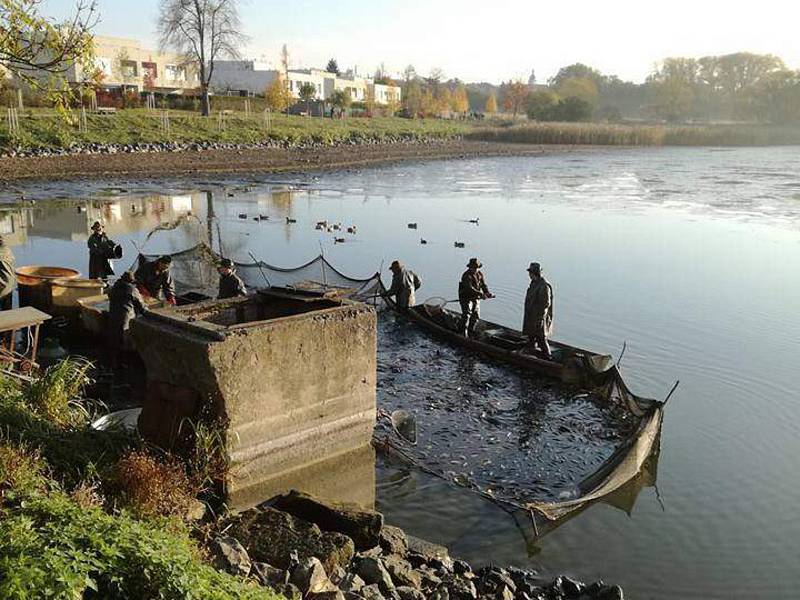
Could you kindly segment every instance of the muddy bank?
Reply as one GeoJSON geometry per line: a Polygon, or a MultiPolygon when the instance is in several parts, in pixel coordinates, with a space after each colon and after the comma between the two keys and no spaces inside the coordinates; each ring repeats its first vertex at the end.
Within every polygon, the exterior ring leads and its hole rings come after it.
{"type": "Polygon", "coordinates": [[[9,188],[14,182],[61,179],[132,177],[144,179],[168,176],[210,173],[241,173],[298,172],[350,168],[404,161],[502,156],[538,155],[587,150],[588,146],[513,144],[458,140],[423,141],[292,148],[239,148],[121,153],[98,153],[35,157],[0,157],[0,190],[9,188]]]}

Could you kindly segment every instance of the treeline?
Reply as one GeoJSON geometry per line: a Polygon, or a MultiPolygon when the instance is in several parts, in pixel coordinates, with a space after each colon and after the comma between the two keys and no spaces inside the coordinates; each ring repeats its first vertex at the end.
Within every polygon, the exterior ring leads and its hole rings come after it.
{"type": "Polygon", "coordinates": [[[800,123],[800,71],[788,69],[780,58],[770,55],[737,53],[721,56],[709,56],[701,58],[668,58],[662,61],[642,84],[625,81],[580,63],[564,67],[544,85],[537,84],[533,75],[528,82],[510,81],[499,86],[483,83],[466,85],[471,110],[492,113],[486,108],[501,107],[504,112],[515,116],[521,114],[538,121],[594,121],[617,122],[627,119],[659,120],[674,123],[701,122],[742,122],[784,124],[800,123]]]}

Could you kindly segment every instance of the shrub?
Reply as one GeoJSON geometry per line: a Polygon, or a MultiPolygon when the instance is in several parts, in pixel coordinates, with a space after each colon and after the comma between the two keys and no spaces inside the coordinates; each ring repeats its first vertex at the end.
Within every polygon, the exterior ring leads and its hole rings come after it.
{"type": "Polygon", "coordinates": [[[127,453],[118,461],[113,478],[113,485],[118,496],[123,505],[137,515],[142,517],[175,516],[184,517],[194,502],[194,494],[183,467],[175,461],[166,459],[160,461],[143,450],[135,450],[127,453]]]}
{"type": "Polygon", "coordinates": [[[85,360],[77,358],[68,358],[46,369],[42,375],[34,380],[28,387],[25,393],[26,400],[35,411],[58,424],[71,424],[85,419],[86,413],[80,410],[72,401],[79,396],[90,381],[88,373],[93,364],[85,360]]]}
{"type": "Polygon", "coordinates": [[[0,503],[11,496],[21,493],[26,494],[31,494],[38,491],[43,491],[46,487],[46,479],[45,474],[46,466],[39,452],[5,442],[0,442],[0,503]]]}

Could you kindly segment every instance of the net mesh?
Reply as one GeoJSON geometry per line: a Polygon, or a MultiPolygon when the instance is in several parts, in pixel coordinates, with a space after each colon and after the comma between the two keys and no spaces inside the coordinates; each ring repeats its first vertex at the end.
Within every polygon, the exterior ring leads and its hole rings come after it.
{"type": "MultiPolygon", "coordinates": [[[[651,399],[640,397],[630,391],[617,367],[601,357],[586,357],[586,371],[593,374],[594,391],[608,403],[626,412],[639,423],[635,430],[600,467],[578,484],[579,497],[557,502],[544,502],[533,499],[521,501],[518,496],[505,498],[470,487],[491,500],[540,515],[552,522],[565,519],[593,502],[620,490],[641,473],[647,460],[657,449],[662,417],[662,403],[651,399]]],[[[293,287],[307,291],[327,292],[336,291],[356,300],[366,301],[375,300],[386,290],[381,281],[379,272],[364,278],[352,277],[340,272],[321,255],[295,268],[278,267],[262,261],[236,264],[237,272],[249,289],[268,287],[293,287]]],[[[216,297],[218,282],[216,267],[221,257],[206,244],[202,243],[188,249],[171,254],[173,275],[179,293],[195,292],[216,297]]],[[[445,475],[418,463],[403,446],[403,440],[376,439],[376,443],[384,450],[410,462],[432,474],[453,480],[445,475]]],[[[424,308],[440,314],[450,312],[442,310],[447,301],[443,298],[433,298],[425,303],[424,308]]],[[[140,254],[133,268],[142,260],[153,261],[160,255],[140,254]]]]}

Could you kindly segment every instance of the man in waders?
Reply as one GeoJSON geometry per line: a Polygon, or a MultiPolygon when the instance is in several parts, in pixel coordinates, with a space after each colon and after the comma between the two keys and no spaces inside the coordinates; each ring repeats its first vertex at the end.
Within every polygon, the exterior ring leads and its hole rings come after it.
{"type": "Polygon", "coordinates": [[[404,267],[399,261],[396,260],[391,263],[390,269],[393,274],[391,287],[386,292],[384,296],[389,297],[394,296],[398,309],[404,312],[415,305],[415,291],[420,288],[421,282],[418,276],[412,271],[404,267]]]}
{"type": "Polygon", "coordinates": [[[475,328],[480,316],[480,300],[496,297],[489,290],[486,284],[484,276],[481,270],[483,264],[476,258],[471,258],[467,265],[467,270],[463,273],[459,285],[459,298],[462,314],[458,327],[460,333],[466,337],[475,337],[475,328]]]}
{"type": "Polygon", "coordinates": [[[528,271],[531,281],[525,299],[523,326],[523,331],[528,337],[529,343],[528,348],[529,352],[534,353],[539,350],[542,357],[548,360],[552,359],[551,353],[547,338],[552,333],[553,315],[553,293],[551,284],[543,277],[540,263],[533,262],[528,266],[528,271]]]}
{"type": "Polygon", "coordinates": [[[106,280],[110,276],[114,275],[114,271],[110,259],[114,244],[109,239],[105,233],[102,224],[97,220],[91,227],[93,232],[87,242],[89,250],[89,278],[106,280]]]}
{"type": "Polygon", "coordinates": [[[172,305],[176,305],[175,284],[170,269],[172,260],[170,256],[165,255],[152,262],[142,261],[135,274],[135,280],[140,293],[145,297],[162,298],[172,305]]]}
{"type": "Polygon", "coordinates": [[[240,277],[235,273],[233,260],[227,259],[222,259],[219,264],[217,270],[220,276],[219,283],[218,299],[228,299],[247,295],[247,291],[244,283],[240,277]]]}
{"type": "Polygon", "coordinates": [[[126,348],[126,336],[132,319],[146,312],[144,300],[138,289],[132,272],[126,271],[115,283],[109,292],[109,309],[108,328],[107,332],[111,366],[117,369],[120,365],[120,357],[126,348]]]}

